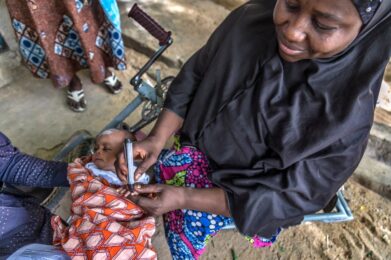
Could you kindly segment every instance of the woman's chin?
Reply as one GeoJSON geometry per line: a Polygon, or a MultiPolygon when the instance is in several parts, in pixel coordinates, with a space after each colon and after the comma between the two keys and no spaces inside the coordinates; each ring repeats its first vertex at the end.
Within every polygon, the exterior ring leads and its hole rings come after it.
{"type": "Polygon", "coordinates": [[[297,55],[287,55],[286,53],[279,49],[279,53],[282,59],[283,59],[288,62],[296,62],[304,59],[304,58],[297,55]]]}

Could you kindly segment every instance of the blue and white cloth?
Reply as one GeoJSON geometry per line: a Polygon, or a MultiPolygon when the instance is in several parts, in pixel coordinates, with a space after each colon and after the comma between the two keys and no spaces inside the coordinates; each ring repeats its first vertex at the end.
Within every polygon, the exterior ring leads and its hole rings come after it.
{"type": "MultiPolygon", "coordinates": [[[[102,178],[108,181],[110,184],[118,186],[122,186],[123,184],[121,180],[120,180],[115,172],[103,170],[98,168],[93,162],[90,162],[85,165],[87,169],[91,170],[94,176],[102,178]]],[[[150,179],[148,175],[145,173],[139,178],[140,179],[136,182],[144,184],[148,184],[150,179]]]]}

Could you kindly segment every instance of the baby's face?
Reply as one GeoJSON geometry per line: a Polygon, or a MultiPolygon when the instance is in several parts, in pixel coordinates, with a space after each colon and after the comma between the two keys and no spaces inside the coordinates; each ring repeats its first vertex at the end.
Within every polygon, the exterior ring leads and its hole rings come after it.
{"type": "Polygon", "coordinates": [[[116,159],[116,156],[123,148],[124,139],[126,138],[126,134],[123,132],[115,132],[110,134],[99,137],[96,141],[95,148],[95,152],[92,157],[92,160],[96,166],[100,169],[115,172],[115,168],[114,164],[116,159]]]}

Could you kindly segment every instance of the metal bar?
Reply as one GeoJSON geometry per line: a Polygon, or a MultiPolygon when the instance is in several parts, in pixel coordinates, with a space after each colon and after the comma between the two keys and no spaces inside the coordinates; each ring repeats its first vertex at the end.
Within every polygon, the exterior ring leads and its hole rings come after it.
{"type": "Polygon", "coordinates": [[[337,195],[340,201],[341,205],[345,211],[347,215],[351,217],[352,219],[354,218],[351,210],[343,195],[343,193],[340,189],[340,191],[338,191],[337,195]]]}
{"type": "Polygon", "coordinates": [[[127,116],[131,113],[140,105],[141,105],[144,100],[139,95],[120,112],[110,123],[105,126],[101,132],[102,132],[108,129],[115,128],[122,122],[126,119],[127,116]]]}
{"type": "Polygon", "coordinates": [[[54,214],[54,212],[58,207],[58,205],[63,198],[69,190],[69,187],[56,187],[52,194],[51,194],[49,199],[43,203],[41,205],[48,209],[48,210],[54,214]]]}
{"type": "Polygon", "coordinates": [[[302,223],[309,222],[322,222],[326,223],[341,222],[351,220],[347,216],[346,214],[337,212],[339,213],[331,213],[313,214],[304,216],[302,223]]]}
{"type": "Polygon", "coordinates": [[[130,125],[129,131],[133,133],[134,133],[140,130],[152,122],[158,117],[156,116],[149,120],[141,120],[135,124],[131,126],[130,125]]]}
{"type": "MultiPolygon", "coordinates": [[[[354,219],[354,218],[350,209],[345,199],[341,190],[340,189],[337,193],[337,195],[338,199],[336,205],[337,212],[323,213],[321,213],[305,215],[303,219],[302,223],[309,222],[319,222],[330,223],[339,222],[350,221],[354,219]]],[[[230,225],[224,227],[223,230],[236,229],[235,225],[234,224],[230,224],[230,225]]]]}
{"type": "Polygon", "coordinates": [[[168,43],[164,45],[159,47],[159,48],[147,62],[134,77],[130,80],[130,84],[135,87],[137,88],[138,86],[141,82],[141,78],[143,75],[150,67],[161,55],[172,43],[173,41],[171,38],[168,43]]]}
{"type": "Polygon", "coordinates": [[[328,223],[337,222],[350,221],[354,219],[354,218],[341,190],[340,189],[337,193],[337,195],[338,199],[336,205],[337,212],[314,214],[305,215],[303,221],[304,222],[313,222],[315,221],[328,223]]]}
{"type": "Polygon", "coordinates": [[[72,137],[70,141],[69,140],[62,149],[54,156],[53,160],[57,161],[61,161],[62,160],[78,145],[85,141],[86,139],[91,138],[91,135],[86,131],[80,131],[80,133],[72,137]]]}

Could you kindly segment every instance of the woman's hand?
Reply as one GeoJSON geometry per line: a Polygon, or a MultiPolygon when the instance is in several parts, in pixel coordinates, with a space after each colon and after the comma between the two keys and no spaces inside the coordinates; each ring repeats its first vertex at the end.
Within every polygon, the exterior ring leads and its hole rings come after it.
{"type": "Polygon", "coordinates": [[[153,185],[135,185],[135,191],[140,195],[136,196],[132,196],[130,199],[136,203],[148,213],[154,216],[159,216],[170,211],[183,208],[185,196],[183,187],[179,187],[162,184],[155,184],[153,185]]]}
{"type": "MultiPolygon", "coordinates": [[[[142,141],[133,143],[133,154],[134,160],[138,160],[142,162],[138,166],[135,172],[135,181],[137,181],[140,176],[145,172],[156,162],[159,155],[164,146],[165,142],[160,140],[153,136],[150,136],[142,141]]],[[[121,181],[126,184],[127,180],[128,171],[123,150],[117,155],[116,168],[117,174],[121,181]]]]}
{"type": "MultiPolygon", "coordinates": [[[[133,148],[133,154],[135,160],[142,160],[135,172],[135,180],[136,180],[153,165],[156,161],[160,153],[168,139],[182,126],[183,120],[180,116],[169,110],[163,109],[158,118],[156,123],[154,127],[147,138],[139,142],[135,142],[133,148]]],[[[125,160],[123,152],[117,155],[116,168],[117,174],[123,183],[127,185],[127,177],[128,171],[125,160]]]]}
{"type": "Polygon", "coordinates": [[[225,193],[222,189],[218,188],[199,189],[186,187],[180,187],[162,184],[157,184],[153,185],[135,185],[135,191],[138,195],[134,196],[130,196],[130,199],[151,215],[158,216],[173,210],[184,209],[196,210],[224,216],[230,217],[230,213],[225,193]]]}
{"type": "Polygon", "coordinates": [[[136,180],[154,164],[155,164],[159,155],[164,147],[166,140],[161,140],[154,136],[150,136],[143,140],[144,141],[134,143],[133,152],[135,160],[143,160],[139,164],[135,172],[135,176],[136,180]]]}

